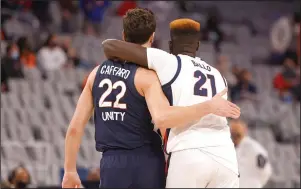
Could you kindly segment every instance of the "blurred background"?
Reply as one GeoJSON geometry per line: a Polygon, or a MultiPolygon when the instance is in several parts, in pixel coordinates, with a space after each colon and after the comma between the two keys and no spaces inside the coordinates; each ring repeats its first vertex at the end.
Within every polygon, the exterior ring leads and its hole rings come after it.
{"type": "MultiPolygon", "coordinates": [[[[122,17],[128,9],[139,6],[151,9],[157,17],[156,41],[153,46],[168,51],[169,31],[169,22],[180,17],[191,18],[201,23],[202,31],[202,39],[198,55],[208,63],[218,68],[227,80],[230,91],[229,97],[241,107],[242,113],[241,117],[248,126],[248,135],[261,144],[267,152],[272,166],[272,174],[266,187],[300,187],[300,99],[301,95],[300,78],[300,2],[291,0],[281,1],[184,1],[106,1],[84,0],[75,1],[69,0],[45,1],[21,0],[1,0],[1,176],[2,185],[8,187],[35,187],[60,186],[63,173],[64,139],[66,131],[87,76],[92,69],[105,60],[102,50],[101,42],[108,38],[121,39],[122,25],[122,17]]],[[[94,127],[92,119],[86,129],[78,159],[79,175],[86,186],[99,180],[99,163],[101,154],[97,153],[94,146],[94,127]]]]}

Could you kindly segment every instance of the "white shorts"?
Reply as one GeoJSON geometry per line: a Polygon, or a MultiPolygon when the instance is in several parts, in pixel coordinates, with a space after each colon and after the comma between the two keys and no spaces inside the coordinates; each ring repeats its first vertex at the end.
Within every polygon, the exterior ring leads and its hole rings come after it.
{"type": "Polygon", "coordinates": [[[169,163],[167,180],[166,184],[166,188],[239,188],[239,180],[238,175],[229,169],[220,164],[204,153],[198,149],[189,149],[187,150],[173,152],[169,163]]]}

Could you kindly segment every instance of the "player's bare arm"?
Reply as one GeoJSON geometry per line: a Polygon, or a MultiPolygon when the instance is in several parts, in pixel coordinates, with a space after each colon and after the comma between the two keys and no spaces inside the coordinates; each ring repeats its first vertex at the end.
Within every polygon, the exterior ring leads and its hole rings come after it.
{"type": "Polygon", "coordinates": [[[114,39],[110,39],[103,41],[102,46],[103,44],[105,56],[109,59],[113,59],[115,58],[132,62],[145,68],[148,68],[147,52],[146,48],[140,45],[123,41],[114,39]]]}
{"type": "Polygon", "coordinates": [[[88,78],[87,83],[84,88],[80,96],[73,116],[67,131],[65,141],[65,148],[64,177],[62,184],[62,188],[72,188],[80,186],[80,182],[79,178],[77,174],[76,166],[76,162],[77,156],[84,131],[85,128],[93,112],[92,86],[94,81],[95,75],[97,71],[98,67],[96,67],[91,73],[88,78]]]}
{"type": "Polygon", "coordinates": [[[190,106],[184,107],[170,106],[168,101],[162,90],[161,85],[156,73],[152,71],[140,68],[137,72],[135,79],[135,83],[138,88],[139,93],[141,93],[145,98],[150,112],[154,123],[160,129],[191,125],[191,123],[196,121],[205,116],[212,113],[225,117],[238,118],[240,114],[240,110],[237,106],[226,100],[221,97],[226,94],[227,90],[226,89],[219,93],[211,100],[198,104],[190,106]]]}

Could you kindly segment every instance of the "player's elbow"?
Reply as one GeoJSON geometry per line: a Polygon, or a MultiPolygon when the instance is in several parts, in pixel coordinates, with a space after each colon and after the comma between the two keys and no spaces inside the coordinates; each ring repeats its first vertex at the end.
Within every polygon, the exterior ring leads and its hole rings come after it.
{"type": "Polygon", "coordinates": [[[69,127],[66,134],[68,136],[72,136],[70,137],[75,136],[78,134],[78,129],[74,127],[69,127]]]}
{"type": "Polygon", "coordinates": [[[83,130],[79,128],[71,126],[70,126],[67,131],[66,136],[66,138],[72,137],[70,138],[77,137],[78,137],[82,135],[83,134],[83,130]]]}

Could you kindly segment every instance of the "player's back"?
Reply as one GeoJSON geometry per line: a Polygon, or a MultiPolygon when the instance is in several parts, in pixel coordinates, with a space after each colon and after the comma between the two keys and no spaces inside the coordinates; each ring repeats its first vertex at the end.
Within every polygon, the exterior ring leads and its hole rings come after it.
{"type": "MultiPolygon", "coordinates": [[[[231,139],[230,131],[227,120],[225,117],[218,116],[213,114],[209,114],[190,126],[182,128],[172,128],[169,133],[167,149],[168,152],[173,152],[188,149],[199,149],[208,154],[212,154],[212,158],[220,162],[234,171],[237,172],[237,165],[235,151],[233,143],[231,139]]],[[[173,82],[170,86],[170,90],[172,93],[173,105],[178,106],[187,106],[204,102],[211,99],[215,94],[220,92],[227,87],[226,81],[225,80],[218,70],[203,61],[199,58],[195,58],[185,55],[178,55],[179,59],[178,74],[173,82]]],[[[223,97],[227,100],[227,94],[223,97]]],[[[165,93],[168,94],[168,93],[165,87],[165,93]]]]}
{"type": "MultiPolygon", "coordinates": [[[[217,93],[222,91],[226,86],[226,82],[218,70],[203,61],[199,58],[195,58],[185,55],[179,55],[181,62],[181,66],[179,74],[174,82],[172,83],[171,88],[173,96],[173,105],[182,106],[187,106],[199,103],[204,102],[211,99],[217,93]]],[[[209,114],[198,121],[198,122],[187,128],[176,128],[172,129],[171,135],[185,135],[185,133],[190,133],[190,138],[193,131],[198,137],[200,133],[204,133],[204,137],[202,143],[205,147],[208,136],[209,137],[213,137],[209,135],[213,131],[216,135],[216,130],[223,130],[228,127],[226,118],[214,115],[215,114],[209,114]],[[200,132],[195,132],[196,130],[200,130],[200,132]]],[[[169,138],[169,142],[172,142],[173,138],[169,138]]],[[[212,139],[208,141],[212,143],[212,139]]],[[[194,145],[200,145],[199,143],[194,145]]],[[[226,96],[223,98],[227,98],[226,96]]]]}
{"type": "Polygon", "coordinates": [[[157,133],[153,131],[154,126],[151,122],[151,117],[145,99],[137,91],[134,84],[134,78],[138,66],[128,63],[124,64],[123,62],[114,62],[107,59],[99,68],[96,74],[93,86],[93,101],[95,109],[94,114],[96,149],[103,152],[112,149],[133,149],[138,148],[144,145],[154,145],[160,147],[161,145],[161,138],[157,133]]]}

